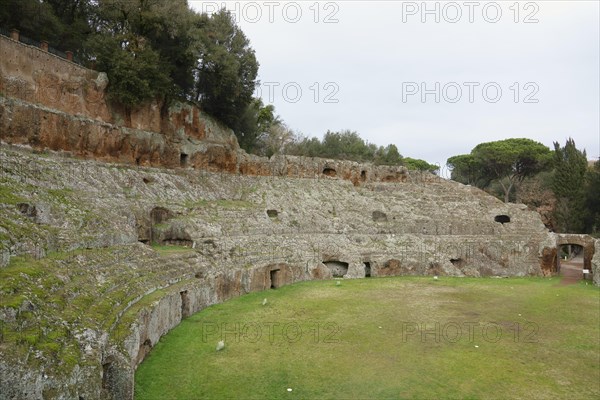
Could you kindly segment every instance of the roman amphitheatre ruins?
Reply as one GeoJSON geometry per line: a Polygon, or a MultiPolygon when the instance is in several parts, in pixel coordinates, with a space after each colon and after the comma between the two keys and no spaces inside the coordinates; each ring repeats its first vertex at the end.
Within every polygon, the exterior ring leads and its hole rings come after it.
{"type": "Polygon", "coordinates": [[[0,36],[0,155],[1,159],[0,214],[0,325],[0,378],[2,399],[27,398],[133,399],[135,370],[160,338],[189,316],[209,306],[249,293],[309,280],[380,277],[402,275],[476,277],[548,277],[558,274],[557,247],[573,243],[584,248],[584,267],[600,286],[599,258],[600,242],[584,235],[557,235],[546,230],[538,214],[522,205],[504,203],[478,189],[423,172],[344,161],[284,156],[261,158],[241,151],[233,133],[190,104],[151,105],[128,115],[110,107],[105,99],[107,75],[81,67],[40,49],[0,36]]]}

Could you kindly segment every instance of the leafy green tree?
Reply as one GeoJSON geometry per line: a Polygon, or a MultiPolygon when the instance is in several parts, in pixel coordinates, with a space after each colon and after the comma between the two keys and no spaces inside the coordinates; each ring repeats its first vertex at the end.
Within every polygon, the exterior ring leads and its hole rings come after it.
{"type": "Polygon", "coordinates": [[[146,44],[144,38],[139,37],[120,35],[116,36],[96,35],[90,41],[90,46],[94,49],[97,59],[97,69],[108,72],[109,80],[109,97],[124,106],[129,110],[133,109],[143,103],[162,96],[171,88],[171,80],[162,67],[164,63],[160,58],[159,54],[146,44]]]}
{"type": "Polygon", "coordinates": [[[594,163],[593,167],[588,169],[586,176],[586,182],[585,197],[586,201],[585,205],[587,212],[585,218],[585,231],[598,237],[600,233],[600,160],[594,163]]]}
{"type": "Polygon", "coordinates": [[[251,103],[247,106],[242,115],[239,123],[238,142],[243,149],[250,153],[254,153],[264,155],[270,151],[266,150],[269,145],[267,143],[270,130],[273,125],[280,122],[274,111],[274,106],[270,105],[265,106],[260,99],[253,99],[251,103]]]}
{"type": "Polygon", "coordinates": [[[431,164],[424,160],[420,159],[416,159],[408,157],[403,157],[403,165],[409,169],[409,170],[413,170],[428,171],[433,173],[439,170],[439,166],[431,164]]]}
{"type": "Polygon", "coordinates": [[[372,159],[373,155],[370,153],[370,149],[363,139],[359,136],[357,132],[348,130],[342,130],[344,131],[337,132],[327,131],[322,140],[322,156],[331,158],[352,160],[357,161],[364,161],[372,159]]]}
{"type": "Polygon", "coordinates": [[[211,16],[197,13],[189,8],[187,0],[3,0],[0,4],[0,24],[10,29],[17,27],[23,34],[39,40],[48,40],[54,48],[74,51],[95,64],[97,69],[105,71],[109,77],[109,97],[130,109],[156,98],[169,100],[174,97],[198,100],[205,111],[211,114],[234,130],[244,148],[251,149],[260,133],[269,130],[259,126],[262,117],[256,113],[263,111],[252,100],[258,68],[258,63],[247,38],[235,23],[231,14],[223,10],[211,16]]]}
{"type": "Polygon", "coordinates": [[[402,165],[403,159],[399,152],[395,144],[391,144],[385,147],[379,148],[374,156],[374,163],[378,165],[402,165]]]}
{"type": "Polygon", "coordinates": [[[540,215],[545,226],[553,231],[556,231],[556,224],[554,212],[556,205],[556,198],[552,188],[553,171],[543,171],[533,176],[524,179],[519,188],[519,194],[520,201],[531,209],[537,211],[540,215]]]}
{"type": "Polygon", "coordinates": [[[257,136],[252,150],[255,154],[270,157],[276,154],[285,154],[288,150],[298,139],[296,134],[282,121],[280,117],[275,114],[275,109],[273,105],[264,105],[260,99],[255,99],[252,104],[256,110],[256,120],[255,125],[257,126],[258,136],[257,136]]]}
{"type": "Polygon", "coordinates": [[[18,29],[22,35],[38,40],[46,40],[55,47],[60,43],[60,39],[65,29],[63,24],[55,14],[53,9],[48,2],[41,2],[38,0],[2,0],[0,3],[0,25],[8,29],[18,29]]]}
{"type": "Polygon", "coordinates": [[[96,58],[97,67],[107,72],[111,83],[109,90],[113,97],[127,106],[136,105],[156,97],[184,96],[192,92],[194,78],[192,72],[195,62],[194,48],[198,36],[195,23],[198,16],[193,10],[189,9],[185,0],[104,0],[99,2],[95,12],[96,18],[94,24],[96,33],[88,42],[87,51],[96,58]],[[126,95],[126,90],[132,90],[132,95],[126,95]]]}
{"type": "Polygon", "coordinates": [[[159,55],[173,84],[172,90],[174,95],[181,96],[192,95],[194,87],[194,78],[193,71],[197,61],[195,51],[199,35],[195,23],[199,15],[188,7],[187,0],[140,0],[142,11],[136,27],[136,32],[146,38],[154,49],[159,55]]]}
{"type": "Polygon", "coordinates": [[[459,170],[453,173],[453,177],[457,177],[481,188],[488,188],[492,182],[498,183],[502,189],[505,202],[509,202],[511,194],[526,177],[534,174],[548,167],[551,156],[551,150],[542,144],[526,138],[510,139],[479,144],[467,155],[451,157],[447,162],[450,167],[459,170]]]}
{"type": "Polygon", "coordinates": [[[585,179],[587,168],[587,157],[585,151],[578,150],[573,139],[569,138],[563,148],[558,142],[554,142],[554,172],[552,186],[554,192],[557,198],[557,203],[555,212],[557,224],[557,229],[562,232],[577,233],[583,233],[585,226],[585,179]]]}
{"type": "Polygon", "coordinates": [[[285,154],[290,143],[293,143],[295,136],[294,132],[282,121],[277,120],[272,124],[271,124],[266,132],[262,134],[259,140],[260,146],[260,150],[259,154],[269,157],[276,154],[285,154]]]}
{"type": "Polygon", "coordinates": [[[198,61],[195,71],[195,99],[200,102],[203,109],[223,122],[233,129],[241,143],[248,142],[243,136],[257,136],[251,131],[257,127],[249,125],[247,113],[255,111],[247,109],[251,105],[259,65],[256,59],[254,50],[250,46],[249,41],[241,30],[235,23],[233,16],[224,9],[210,17],[203,15],[198,16],[195,23],[199,33],[199,38],[195,50],[195,56],[198,61]]]}
{"type": "Polygon", "coordinates": [[[311,157],[318,157],[349,160],[361,162],[372,162],[378,165],[405,165],[411,169],[435,171],[438,167],[428,163],[426,161],[409,158],[403,158],[396,145],[392,144],[378,147],[374,144],[364,141],[357,132],[349,130],[344,130],[339,132],[327,131],[322,140],[300,136],[293,136],[285,147],[288,154],[311,157]]]}
{"type": "Polygon", "coordinates": [[[53,46],[59,49],[73,51],[75,54],[82,55],[84,44],[93,30],[92,25],[97,10],[95,1],[90,0],[43,0],[47,4],[52,8],[54,14],[61,23],[63,27],[62,31],[57,33],[57,40],[52,42],[53,46]]]}
{"type": "Polygon", "coordinates": [[[464,155],[459,155],[451,157],[447,160],[447,164],[451,171],[451,179],[464,184],[482,187],[482,185],[475,183],[479,181],[480,172],[473,154],[466,154],[464,155]]]}
{"type": "Polygon", "coordinates": [[[311,138],[301,137],[295,138],[294,142],[287,145],[287,152],[294,155],[314,157],[318,157],[359,161],[373,161],[377,146],[366,143],[355,131],[346,130],[335,132],[328,130],[323,137],[322,141],[316,138],[311,138]]]}
{"type": "Polygon", "coordinates": [[[286,146],[286,152],[292,155],[308,157],[320,157],[323,149],[321,142],[318,138],[314,137],[307,137],[299,135],[294,141],[286,146]]]}

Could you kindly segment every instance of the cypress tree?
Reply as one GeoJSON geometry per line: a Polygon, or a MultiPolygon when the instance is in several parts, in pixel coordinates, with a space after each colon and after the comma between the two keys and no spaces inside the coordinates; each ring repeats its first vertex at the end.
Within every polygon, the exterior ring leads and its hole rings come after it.
{"type": "Polygon", "coordinates": [[[557,228],[560,232],[571,233],[583,233],[585,226],[585,217],[586,213],[585,202],[585,177],[587,169],[587,157],[585,151],[578,150],[573,139],[569,138],[563,148],[558,142],[554,142],[554,171],[552,183],[552,187],[557,199],[557,203],[555,212],[555,216],[557,223],[557,228]]]}

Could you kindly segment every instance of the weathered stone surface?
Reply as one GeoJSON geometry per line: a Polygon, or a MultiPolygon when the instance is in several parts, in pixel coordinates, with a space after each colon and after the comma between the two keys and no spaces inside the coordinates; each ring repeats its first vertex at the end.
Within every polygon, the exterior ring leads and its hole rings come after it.
{"type": "Polygon", "coordinates": [[[568,244],[574,244],[583,247],[583,253],[584,259],[583,268],[585,269],[592,270],[592,259],[595,254],[595,240],[591,236],[582,234],[556,234],[556,246],[560,246],[568,244]]]}
{"type": "MultiPolygon", "coordinates": [[[[0,145],[0,187],[3,201],[0,207],[0,269],[26,256],[27,269],[6,281],[16,286],[1,293],[0,322],[5,332],[27,332],[30,341],[16,341],[10,334],[0,342],[0,398],[93,399],[130,399],[133,395],[133,376],[135,369],[161,337],[187,316],[235,296],[311,279],[404,275],[498,276],[541,276],[556,273],[556,248],[560,240],[545,229],[538,214],[521,205],[505,204],[478,189],[400,167],[362,165],[354,162],[283,156],[261,158],[241,152],[233,134],[190,104],[152,105],[131,113],[111,108],[105,101],[106,75],[87,70],[38,50],[0,38],[0,140],[17,146],[0,145]],[[159,252],[146,244],[181,245],[177,252],[159,252]],[[39,346],[48,331],[56,335],[54,348],[39,346]],[[55,346],[65,357],[57,362],[55,346]]],[[[598,242],[595,243],[594,278],[598,285],[598,242]]]]}
{"type": "MultiPolygon", "coordinates": [[[[178,324],[182,318],[208,306],[247,293],[310,279],[328,279],[335,273],[322,262],[335,262],[347,266],[343,278],[364,278],[368,262],[371,276],[402,275],[509,276],[541,275],[545,248],[557,247],[555,237],[547,233],[538,215],[518,205],[503,203],[476,189],[440,179],[408,179],[398,182],[364,182],[357,187],[349,180],[319,174],[314,179],[267,176],[248,176],[183,169],[162,169],[118,165],[73,159],[57,153],[36,154],[28,150],[3,145],[0,150],[3,185],[10,185],[14,203],[0,207],[0,245],[5,265],[16,256],[28,255],[59,269],[61,282],[48,291],[47,296],[68,296],[65,306],[87,294],[111,304],[105,317],[97,319],[84,316],[98,311],[82,309],[79,314],[49,307],[53,303],[23,283],[20,289],[45,326],[66,326],[73,334],[63,345],[74,342],[81,350],[78,371],[58,366],[52,356],[42,356],[40,369],[29,370],[26,362],[8,348],[0,346],[3,359],[22,367],[4,370],[3,380],[20,381],[12,376],[33,376],[27,382],[38,382],[34,388],[18,384],[10,390],[26,398],[32,389],[48,398],[121,398],[130,396],[135,368],[162,335],[178,324]],[[162,256],[138,241],[186,245],[190,251],[162,256]],[[49,251],[64,254],[53,262],[44,257],[49,251]],[[495,222],[497,215],[510,216],[510,223],[495,222]],[[68,255],[75,249],[92,249],[87,253],[68,255]],[[111,298],[122,290],[128,296],[111,298]],[[115,322],[108,325],[101,321],[115,318],[115,322]],[[109,286],[110,292],[98,291],[109,286]]],[[[1,307],[0,317],[6,329],[19,323],[8,307],[1,307]]],[[[276,165],[288,165],[282,157],[276,165]]]]}
{"type": "Polygon", "coordinates": [[[142,165],[151,165],[171,167],[187,166],[182,164],[182,153],[191,159],[196,153],[199,160],[195,166],[215,170],[235,172],[237,168],[236,160],[239,147],[232,131],[211,119],[195,106],[190,104],[176,103],[169,106],[155,102],[132,111],[125,110],[110,104],[106,99],[108,79],[105,73],[89,70],[36,48],[0,36],[0,141],[16,144],[26,144],[35,148],[68,151],[77,156],[142,165]]]}
{"type": "Polygon", "coordinates": [[[551,276],[557,272],[557,247],[547,247],[542,250],[541,268],[544,276],[551,276]]]}
{"type": "Polygon", "coordinates": [[[238,167],[239,173],[246,175],[271,176],[284,176],[296,178],[318,179],[323,178],[347,180],[356,186],[368,182],[397,182],[434,180],[439,179],[434,175],[426,172],[410,171],[403,167],[391,166],[376,166],[370,163],[365,164],[349,161],[279,155],[269,158],[242,153],[238,155],[238,167]]]}
{"type": "Polygon", "coordinates": [[[209,117],[193,104],[175,103],[168,106],[155,102],[131,111],[113,105],[107,101],[108,78],[105,73],[89,70],[36,48],[1,37],[0,66],[0,140],[6,143],[27,145],[37,149],[63,151],[82,157],[146,166],[185,167],[213,171],[263,176],[283,176],[314,179],[322,177],[347,180],[356,185],[371,181],[396,182],[419,179],[436,179],[433,175],[407,171],[402,167],[364,165],[354,162],[285,156],[275,156],[270,159],[246,154],[240,148],[232,131],[209,117]]]}

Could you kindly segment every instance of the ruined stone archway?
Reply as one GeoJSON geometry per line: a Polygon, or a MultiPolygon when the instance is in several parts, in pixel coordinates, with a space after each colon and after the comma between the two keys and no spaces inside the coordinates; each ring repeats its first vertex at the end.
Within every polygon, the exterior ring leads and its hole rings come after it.
{"type": "Polygon", "coordinates": [[[564,246],[579,246],[583,252],[583,270],[589,271],[589,278],[592,278],[592,259],[595,253],[595,243],[594,238],[588,235],[578,234],[558,234],[556,242],[556,251],[558,256],[556,258],[556,272],[560,272],[560,258],[561,248],[564,246]]]}

